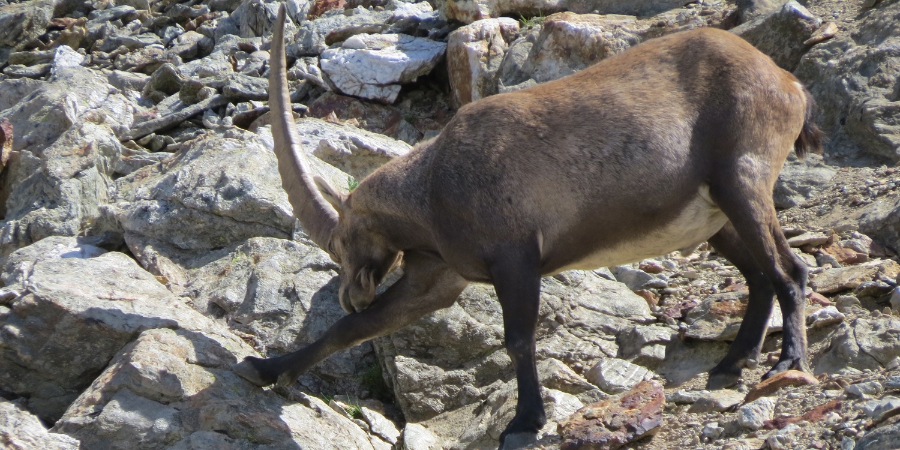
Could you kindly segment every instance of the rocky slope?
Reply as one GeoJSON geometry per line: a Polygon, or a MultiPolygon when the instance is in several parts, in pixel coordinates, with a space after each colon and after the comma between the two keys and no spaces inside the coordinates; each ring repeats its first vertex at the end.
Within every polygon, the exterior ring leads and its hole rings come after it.
{"type": "MultiPolygon", "coordinates": [[[[270,33],[279,2],[263,0],[0,0],[0,446],[19,449],[171,448],[188,449],[325,448],[492,449],[515,408],[515,380],[502,342],[501,311],[490,286],[470,286],[454,306],[430,315],[400,332],[331,356],[287,389],[258,389],[231,372],[231,365],[248,355],[278,355],[312,342],[343,314],[337,302],[338,268],[296,225],[276,168],[266,104],[270,33]]],[[[900,168],[900,1],[782,0],[502,1],[288,0],[289,79],[296,125],[316,172],[347,191],[374,169],[438,133],[460,105],[561,77],[651,38],[696,27],[723,27],[745,38],[803,81],[818,102],[817,122],[829,134],[824,154],[787,162],[774,194],[790,244],[810,268],[807,315],[813,375],[792,372],[758,385],[759,379],[779,353],[781,316],[775,311],[761,358],[733,389],[705,392],[706,371],[723,356],[744,312],[747,290],[737,270],[705,245],[688,255],[672,254],[626,266],[567,272],[544,280],[538,335],[539,370],[549,421],[537,448],[894,449],[900,447],[900,168]]]]}

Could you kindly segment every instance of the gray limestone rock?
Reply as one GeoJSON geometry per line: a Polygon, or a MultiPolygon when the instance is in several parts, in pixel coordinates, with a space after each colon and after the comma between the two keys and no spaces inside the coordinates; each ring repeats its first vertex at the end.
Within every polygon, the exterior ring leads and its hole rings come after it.
{"type": "Polygon", "coordinates": [[[282,189],[274,155],[257,136],[250,133],[231,130],[221,135],[210,133],[193,141],[167,164],[145,167],[117,181],[119,201],[116,205],[116,216],[126,233],[154,239],[184,250],[208,250],[243,241],[254,236],[289,237],[293,231],[294,219],[286,195],[282,189]]]}
{"type": "Polygon", "coordinates": [[[594,13],[615,15],[619,14],[628,15],[651,16],[658,13],[683,6],[684,2],[680,0],[641,0],[633,1],[611,0],[590,0],[584,1],[574,0],[529,2],[517,0],[490,1],[482,0],[441,0],[438,5],[443,14],[449,19],[470,23],[480,20],[505,16],[523,16],[528,17],[534,15],[535,11],[545,14],[567,11],[571,11],[578,14],[594,13]]]}
{"type": "Polygon", "coordinates": [[[815,374],[840,372],[846,369],[880,369],[894,358],[900,355],[900,339],[897,334],[900,330],[900,318],[884,315],[877,317],[864,318],[859,317],[849,322],[842,322],[837,328],[829,346],[823,354],[813,359],[812,364],[815,374]]]}
{"type": "Polygon", "coordinates": [[[53,0],[39,0],[30,2],[17,2],[0,7],[0,46],[7,46],[19,49],[24,47],[44,32],[53,16],[57,1],[53,0]]]}
{"type": "Polygon", "coordinates": [[[792,159],[786,162],[780,173],[773,196],[776,208],[788,208],[801,205],[811,198],[820,190],[827,185],[837,172],[832,168],[822,163],[821,155],[807,155],[805,162],[792,159]]]}
{"type": "Polygon", "coordinates": [[[352,448],[378,450],[389,448],[389,444],[374,446],[372,438],[355,423],[335,412],[319,399],[299,392],[291,392],[291,400],[249,384],[229,369],[233,363],[254,352],[235,335],[209,329],[187,330],[153,329],[144,332],[132,343],[117,353],[107,368],[71,406],[52,430],[80,438],[83,445],[96,446],[113,441],[123,448],[229,448],[250,448],[260,446],[275,448],[352,448]]]}
{"type": "Polygon", "coordinates": [[[725,389],[713,391],[694,402],[688,411],[692,413],[700,413],[716,411],[719,412],[730,410],[740,404],[743,400],[744,394],[733,390],[725,389]]]}
{"type": "Polygon", "coordinates": [[[293,56],[317,56],[327,49],[330,44],[341,41],[359,33],[378,33],[387,28],[387,23],[392,15],[391,11],[370,11],[364,8],[357,8],[350,11],[349,16],[342,13],[336,14],[327,14],[314,20],[302,22],[295,36],[295,42],[287,47],[286,52],[293,56]],[[341,37],[341,39],[333,40],[328,40],[328,35],[341,37]]]}
{"type": "MultiPolygon", "coordinates": [[[[107,209],[114,201],[115,189],[112,177],[118,167],[123,148],[108,125],[85,121],[79,121],[57,138],[49,147],[43,148],[37,146],[22,150],[15,165],[11,165],[9,175],[11,188],[4,218],[0,223],[0,255],[5,256],[15,250],[47,237],[56,235],[71,236],[109,232],[117,232],[118,228],[107,209]]],[[[47,137],[34,135],[35,140],[47,137]]]]}
{"type": "Polygon", "coordinates": [[[796,76],[807,85],[817,104],[817,122],[830,138],[825,145],[826,155],[843,160],[860,162],[876,160],[895,162],[900,160],[900,125],[898,111],[896,81],[900,74],[900,66],[894,64],[897,46],[896,39],[900,32],[896,16],[900,11],[900,3],[885,3],[881,7],[873,9],[854,25],[853,32],[816,45],[805,55],[795,71],[796,76]]]}
{"type": "Polygon", "coordinates": [[[794,0],[790,0],[779,9],[767,15],[756,18],[735,28],[730,31],[740,36],[752,44],[758,49],[769,56],[781,67],[789,71],[793,71],[808,48],[805,43],[822,24],[822,20],[812,14],[802,5],[794,0]]]}
{"type": "Polygon", "coordinates": [[[773,419],[776,401],[773,397],[763,397],[740,407],[737,414],[737,420],[740,425],[751,430],[757,430],[763,427],[765,421],[773,419]]]}
{"type": "MultiPolygon", "coordinates": [[[[328,328],[346,314],[339,305],[337,294],[339,284],[337,267],[322,250],[310,243],[270,238],[251,238],[231,251],[197,257],[188,253],[179,255],[148,242],[144,243],[140,258],[149,262],[171,281],[172,288],[191,298],[194,308],[211,316],[225,319],[231,328],[245,336],[252,336],[255,347],[270,356],[298,350],[322,336],[328,328]]],[[[359,380],[363,373],[373,370],[377,363],[371,343],[364,343],[347,350],[335,353],[300,377],[301,384],[316,392],[337,392],[347,395],[362,395],[359,380]]]]}
{"type": "Polygon", "coordinates": [[[31,413],[19,402],[0,401],[0,442],[9,448],[14,449],[72,450],[80,449],[80,442],[72,437],[57,433],[50,433],[36,416],[31,413]]]}
{"type": "MultiPolygon", "coordinates": [[[[358,128],[346,125],[336,124],[313,118],[306,118],[297,121],[297,128],[300,135],[302,147],[320,159],[334,166],[359,180],[363,179],[380,166],[396,158],[407,154],[413,148],[404,142],[358,128]]],[[[338,187],[343,187],[343,183],[338,187]]]]}
{"type": "Polygon", "coordinates": [[[892,424],[877,428],[868,433],[860,439],[855,445],[854,450],[892,450],[900,440],[900,423],[894,423],[892,424]]]}
{"type": "MultiPolygon", "coordinates": [[[[69,257],[64,252],[54,259],[45,257],[17,275],[4,273],[4,279],[17,278],[22,289],[20,295],[8,302],[9,311],[0,322],[0,388],[28,397],[28,408],[47,420],[55,421],[70,403],[105,367],[114,354],[144,330],[153,328],[218,329],[213,323],[189,307],[184,300],[174,296],[151,275],[122,253],[112,252],[89,258],[69,257]]],[[[23,264],[16,264],[18,270],[23,264]]]]}

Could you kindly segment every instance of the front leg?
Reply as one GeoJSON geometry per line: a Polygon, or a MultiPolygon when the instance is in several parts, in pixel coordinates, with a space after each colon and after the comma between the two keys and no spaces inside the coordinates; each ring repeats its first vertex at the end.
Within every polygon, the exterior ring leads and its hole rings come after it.
{"type": "Polygon", "coordinates": [[[343,317],[328,329],[324,335],[313,343],[299,350],[282,356],[264,359],[249,356],[232,368],[239,375],[260,387],[276,383],[280,386],[291,386],[300,375],[319,362],[334,353],[351,347],[371,339],[389,334],[402,328],[430,312],[451,306],[468,283],[436,256],[423,253],[411,252],[404,255],[404,275],[381,295],[367,309],[343,317]]]}
{"type": "Polygon", "coordinates": [[[491,278],[502,307],[505,336],[505,345],[515,368],[518,387],[518,399],[516,414],[500,436],[500,449],[520,448],[535,441],[539,430],[546,424],[546,419],[535,362],[535,334],[538,318],[540,302],[540,274],[537,269],[539,260],[526,252],[506,251],[490,264],[491,278]]]}

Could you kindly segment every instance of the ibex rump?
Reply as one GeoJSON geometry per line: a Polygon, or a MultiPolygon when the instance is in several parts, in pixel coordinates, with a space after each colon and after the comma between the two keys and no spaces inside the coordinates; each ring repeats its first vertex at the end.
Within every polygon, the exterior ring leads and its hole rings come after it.
{"type": "Polygon", "coordinates": [[[427,313],[452,305],[469,282],[493,283],[502,307],[506,347],[516,369],[518,392],[516,415],[500,437],[509,446],[532,439],[546,422],[535,365],[535,334],[542,276],[574,268],[588,269],[632,262],[708,241],[745,275],[751,294],[742,326],[726,357],[710,373],[709,386],[718,387],[736,383],[747,360],[758,357],[775,295],[784,315],[782,357],[766,376],[789,369],[807,370],[804,319],[806,266],[791,252],[777,221],[771,194],[779,171],[794,145],[799,154],[819,147],[819,131],[811,122],[812,102],[803,85],[746,42],[724,30],[700,29],[651,40],[568,77],[517,92],[493,96],[462,107],[438,137],[372,173],[347,197],[310,175],[292,119],[286,87],[282,7],[271,48],[270,100],[279,170],[294,211],[311,238],[331,255],[342,267],[340,303],[350,313],[332,326],[320,340],[296,352],[269,359],[249,358],[235,367],[239,374],[258,385],[291,385],[301,373],[332,353],[402,328],[427,313]],[[402,254],[405,266],[402,278],[376,298],[374,289],[402,254]]]}

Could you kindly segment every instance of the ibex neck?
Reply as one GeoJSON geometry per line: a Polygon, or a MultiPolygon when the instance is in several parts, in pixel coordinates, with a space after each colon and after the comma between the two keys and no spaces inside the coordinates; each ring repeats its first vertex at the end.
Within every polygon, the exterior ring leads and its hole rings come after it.
{"type": "Polygon", "coordinates": [[[429,207],[427,199],[427,185],[419,159],[419,152],[415,150],[411,154],[387,164],[363,180],[352,196],[352,209],[368,214],[373,221],[372,225],[392,242],[399,250],[434,250],[433,237],[428,224],[429,216],[429,207]]]}

